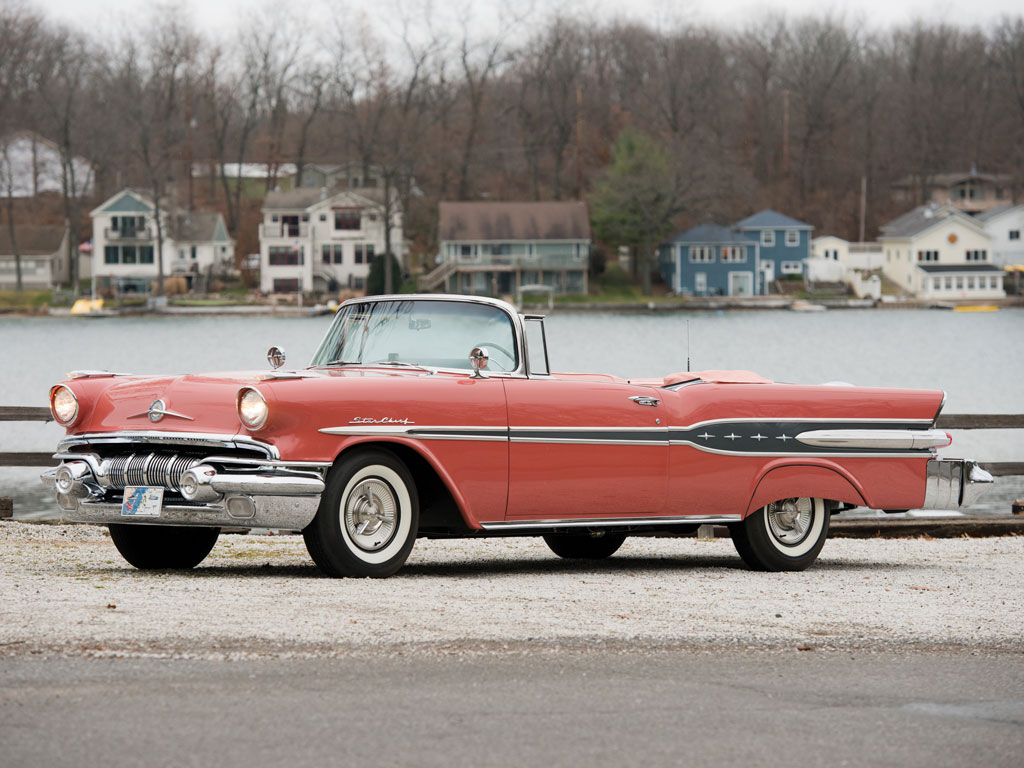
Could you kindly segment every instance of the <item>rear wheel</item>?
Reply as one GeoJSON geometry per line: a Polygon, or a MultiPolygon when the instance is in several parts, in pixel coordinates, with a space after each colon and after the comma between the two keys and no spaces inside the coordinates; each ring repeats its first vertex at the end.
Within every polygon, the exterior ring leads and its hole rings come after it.
{"type": "Polygon", "coordinates": [[[348,456],[330,470],[317,514],[303,534],[310,556],[324,573],[333,577],[387,577],[398,571],[407,559],[414,545],[418,527],[418,499],[414,481],[404,463],[391,453],[379,450],[362,450],[348,456]]]}
{"type": "Polygon", "coordinates": [[[767,571],[797,571],[806,569],[815,561],[823,546],[829,530],[829,511],[823,499],[801,497],[780,500],[755,511],[740,523],[729,526],[733,542],[743,561],[752,569],[767,571]]]}
{"type": "Polygon", "coordinates": [[[124,559],[139,570],[191,569],[203,561],[212,549],[218,538],[221,528],[128,524],[108,525],[112,541],[124,559]]]}
{"type": "Polygon", "coordinates": [[[617,552],[627,535],[600,531],[594,532],[575,534],[548,534],[543,537],[545,542],[554,553],[560,557],[570,559],[604,559],[617,552]]]}

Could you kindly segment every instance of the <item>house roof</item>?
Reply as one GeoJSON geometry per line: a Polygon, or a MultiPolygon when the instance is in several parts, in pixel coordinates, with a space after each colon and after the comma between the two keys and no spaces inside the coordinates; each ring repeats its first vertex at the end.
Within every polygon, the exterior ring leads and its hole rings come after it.
{"type": "Polygon", "coordinates": [[[561,201],[557,202],[440,202],[439,207],[439,240],[445,241],[555,240],[588,240],[592,237],[586,203],[579,201],[561,201]]]}
{"type": "Polygon", "coordinates": [[[802,222],[770,209],[765,209],[740,221],[737,226],[743,229],[759,229],[794,228],[813,229],[812,225],[802,222]]]}
{"type": "Polygon", "coordinates": [[[1024,211],[1024,206],[1004,205],[985,210],[974,214],[974,217],[977,221],[986,222],[1008,212],[1013,211],[1016,207],[1024,211]]]}
{"type": "MultiPolygon", "coordinates": [[[[51,255],[59,250],[66,232],[65,227],[39,226],[17,226],[14,233],[20,255],[27,256],[51,255]]],[[[10,226],[0,226],[0,255],[7,256],[13,256],[14,249],[11,240],[10,226]]]]}
{"type": "Polygon", "coordinates": [[[985,264],[977,263],[975,264],[941,265],[942,264],[918,264],[917,267],[929,274],[934,274],[949,273],[953,274],[960,273],[1003,273],[1002,267],[990,264],[985,264]]]}
{"type": "Polygon", "coordinates": [[[910,238],[952,218],[972,228],[983,231],[981,227],[973,217],[966,213],[950,206],[940,206],[924,205],[914,209],[880,227],[884,238],[910,238]]]}
{"type": "Polygon", "coordinates": [[[173,240],[181,242],[207,242],[216,240],[227,241],[228,237],[222,223],[222,217],[218,212],[195,211],[191,212],[177,212],[170,221],[170,236],[173,240]]]}
{"type": "Polygon", "coordinates": [[[300,187],[290,190],[274,190],[268,193],[263,204],[263,210],[305,210],[323,201],[327,201],[340,196],[354,196],[364,198],[367,202],[384,204],[383,191],[373,188],[346,189],[342,190],[336,189],[329,190],[325,193],[321,188],[300,187]]]}
{"type": "Polygon", "coordinates": [[[133,189],[123,189],[105,201],[89,214],[94,216],[100,213],[152,213],[153,209],[151,198],[144,191],[133,189]]]}
{"type": "Polygon", "coordinates": [[[732,244],[750,246],[752,242],[735,231],[721,225],[706,223],[680,233],[665,242],[671,243],[686,244],[693,243],[732,244]]]}
{"type": "MultiPolygon", "coordinates": [[[[980,173],[976,171],[961,171],[959,172],[939,173],[926,177],[929,181],[929,185],[933,187],[950,187],[962,181],[973,180],[995,183],[1010,184],[1013,179],[1012,175],[1006,174],[996,174],[980,173]]],[[[916,175],[908,175],[892,183],[892,187],[915,187],[921,183],[921,177],[916,175]]]]}

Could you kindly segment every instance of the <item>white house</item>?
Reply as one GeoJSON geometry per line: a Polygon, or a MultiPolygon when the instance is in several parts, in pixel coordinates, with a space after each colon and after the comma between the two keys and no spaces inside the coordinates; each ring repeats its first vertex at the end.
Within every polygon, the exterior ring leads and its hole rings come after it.
{"type": "Polygon", "coordinates": [[[849,242],[839,237],[829,235],[814,238],[811,242],[811,253],[806,265],[807,271],[807,279],[813,282],[838,282],[842,281],[848,269],[849,249],[849,242]]]}
{"type": "Polygon", "coordinates": [[[70,261],[68,248],[69,238],[68,228],[62,227],[34,226],[19,226],[15,228],[13,242],[10,227],[0,225],[0,290],[11,290],[17,287],[17,267],[14,251],[16,242],[21,269],[22,287],[27,290],[47,290],[69,282],[70,261]]]}
{"type": "MultiPolygon", "coordinates": [[[[0,197],[12,196],[18,198],[34,197],[42,193],[63,193],[63,175],[60,149],[56,144],[32,132],[20,132],[0,139],[0,197]]],[[[88,160],[77,156],[72,159],[76,197],[84,197],[92,194],[95,178],[93,166],[88,160]]]]}
{"type": "Polygon", "coordinates": [[[883,269],[887,277],[899,285],[908,293],[925,298],[951,299],[996,298],[1003,296],[1003,270],[990,262],[991,240],[980,222],[970,215],[950,206],[920,206],[883,226],[880,239],[885,255],[883,269]]]}
{"type": "MultiPolygon", "coordinates": [[[[153,201],[146,192],[127,189],[114,195],[90,213],[93,223],[92,254],[93,272],[99,288],[110,287],[120,292],[147,293],[158,274],[157,253],[157,233],[153,201]]],[[[167,202],[161,211],[163,235],[162,263],[164,276],[183,276],[191,288],[198,276],[208,276],[212,270],[234,266],[234,242],[229,236],[222,215],[215,212],[186,211],[167,202]]]]}
{"type": "Polygon", "coordinates": [[[1024,230],[1024,204],[990,209],[976,215],[976,219],[982,223],[991,240],[992,263],[999,266],[1024,264],[1024,240],[1021,235],[1024,230]]]}
{"type": "Polygon", "coordinates": [[[299,188],[286,191],[272,191],[267,195],[262,209],[263,221],[260,227],[260,287],[263,292],[330,291],[349,289],[360,292],[365,290],[370,265],[375,255],[386,252],[385,229],[390,218],[390,237],[392,254],[402,263],[403,233],[402,216],[397,196],[392,193],[390,217],[385,209],[383,191],[376,189],[359,189],[328,192],[326,188],[299,188]]]}

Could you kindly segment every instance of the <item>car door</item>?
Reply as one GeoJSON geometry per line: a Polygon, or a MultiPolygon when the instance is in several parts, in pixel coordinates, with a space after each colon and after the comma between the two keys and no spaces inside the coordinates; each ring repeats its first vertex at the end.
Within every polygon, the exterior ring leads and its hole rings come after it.
{"type": "Polygon", "coordinates": [[[560,378],[556,375],[504,380],[509,422],[509,519],[568,519],[664,515],[666,501],[668,434],[658,389],[597,377],[560,378]]]}

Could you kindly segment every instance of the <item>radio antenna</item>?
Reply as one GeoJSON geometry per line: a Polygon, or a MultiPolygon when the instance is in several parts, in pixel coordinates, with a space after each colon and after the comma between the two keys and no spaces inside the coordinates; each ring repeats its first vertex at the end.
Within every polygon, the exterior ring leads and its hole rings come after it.
{"type": "Polygon", "coordinates": [[[687,372],[690,372],[691,368],[690,357],[690,322],[688,318],[686,322],[687,334],[687,372]]]}

